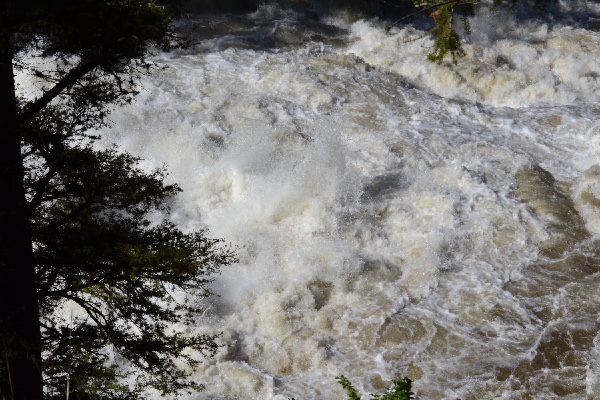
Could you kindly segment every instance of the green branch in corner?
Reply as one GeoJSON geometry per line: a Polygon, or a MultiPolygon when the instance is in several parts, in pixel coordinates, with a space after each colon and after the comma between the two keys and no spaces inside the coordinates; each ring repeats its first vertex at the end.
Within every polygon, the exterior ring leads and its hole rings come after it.
{"type": "Polygon", "coordinates": [[[466,2],[459,1],[444,4],[440,6],[430,15],[435,20],[435,26],[431,31],[434,37],[434,47],[432,52],[428,56],[428,60],[435,62],[440,63],[449,52],[452,57],[453,62],[456,63],[458,57],[464,56],[464,51],[461,45],[460,38],[453,25],[454,9],[458,6],[463,6],[464,10],[462,17],[462,21],[466,31],[470,32],[470,27],[467,18],[474,15],[473,2],[466,2]]]}
{"type": "MultiPolygon", "coordinates": [[[[414,5],[418,10],[395,21],[387,27],[388,31],[396,25],[404,21],[419,15],[427,13],[434,20],[435,26],[430,30],[434,40],[433,51],[428,54],[428,59],[440,64],[449,53],[454,63],[457,63],[458,58],[464,56],[464,51],[462,47],[460,38],[454,26],[454,15],[460,14],[461,22],[464,28],[465,32],[470,33],[471,30],[468,18],[475,16],[475,6],[483,2],[480,0],[448,0],[437,2],[430,2],[426,0],[413,0],[414,5]],[[455,11],[460,10],[460,13],[455,11]]],[[[502,5],[505,5],[514,10],[520,0],[495,0],[487,5],[492,10],[502,5]]],[[[538,10],[542,8],[543,4],[550,0],[536,0],[535,4],[538,10]]]]}
{"type": "MultiPolygon", "coordinates": [[[[414,400],[412,389],[412,381],[406,377],[401,380],[392,380],[392,387],[388,391],[383,394],[371,394],[371,399],[376,400],[414,400]]],[[[343,375],[335,378],[346,391],[348,396],[348,400],[360,400],[361,397],[350,381],[343,375]]]]}

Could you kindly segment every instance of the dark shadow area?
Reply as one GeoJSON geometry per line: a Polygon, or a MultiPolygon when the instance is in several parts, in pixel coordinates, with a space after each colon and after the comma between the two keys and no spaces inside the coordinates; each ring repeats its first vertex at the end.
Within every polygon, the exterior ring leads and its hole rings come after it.
{"type": "MultiPolygon", "coordinates": [[[[178,21],[179,29],[201,48],[209,49],[213,51],[221,51],[229,48],[273,51],[284,50],[291,50],[317,44],[325,46],[335,46],[341,44],[347,32],[345,30],[323,22],[320,14],[308,4],[296,2],[283,2],[279,4],[263,4],[249,12],[242,12],[243,8],[234,8],[234,12],[200,13],[189,13],[182,19],[178,21]]],[[[196,8],[197,12],[202,8],[196,8]]]]}
{"type": "Polygon", "coordinates": [[[193,13],[244,13],[251,12],[257,9],[260,1],[256,0],[189,0],[184,8],[184,12],[193,13]]]}
{"type": "Polygon", "coordinates": [[[578,1],[560,2],[557,0],[550,0],[542,1],[539,6],[536,1],[527,0],[529,1],[521,1],[515,9],[514,12],[518,20],[538,19],[548,23],[551,27],[555,25],[567,25],[579,28],[587,29],[597,24],[600,19],[600,7],[592,5],[593,1],[578,1]]]}
{"type": "Polygon", "coordinates": [[[363,189],[363,194],[361,198],[364,201],[375,200],[381,197],[385,197],[389,195],[393,195],[399,191],[407,189],[410,185],[407,177],[399,174],[387,174],[385,175],[380,175],[373,178],[372,181],[365,185],[363,189]]]}
{"type": "MultiPolygon", "coordinates": [[[[343,15],[347,21],[378,18],[382,21],[382,26],[391,25],[405,17],[397,26],[408,25],[423,31],[431,29],[434,23],[428,12],[417,14],[412,0],[275,0],[269,1],[247,0],[190,0],[185,9],[186,15],[178,22],[182,31],[206,50],[219,51],[229,48],[264,50],[269,51],[290,50],[311,46],[336,46],[344,43],[347,31],[327,23],[327,17],[343,15]]],[[[507,4],[500,6],[492,12],[507,17],[499,20],[513,19],[517,25],[531,21],[546,23],[549,27],[565,25],[592,30],[600,31],[600,6],[592,7],[590,2],[578,1],[563,3],[553,0],[543,1],[541,6],[534,0],[521,0],[512,11],[507,4]]],[[[456,7],[455,13],[460,36],[470,42],[470,37],[460,26],[461,7],[456,7]]],[[[487,32],[488,40],[505,39],[507,32],[499,27],[497,34],[487,32]]],[[[481,4],[476,7],[476,13],[489,9],[489,4],[481,4]]]]}

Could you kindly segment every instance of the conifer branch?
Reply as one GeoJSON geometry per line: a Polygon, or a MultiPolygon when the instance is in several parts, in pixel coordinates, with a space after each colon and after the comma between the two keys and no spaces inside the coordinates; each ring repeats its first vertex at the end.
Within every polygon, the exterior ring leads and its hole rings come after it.
{"type": "Polygon", "coordinates": [[[29,121],[46,106],[66,89],[79,81],[84,76],[98,66],[100,57],[96,57],[81,64],[74,68],[70,71],[50,89],[28,106],[23,112],[21,116],[24,121],[29,121]]]}

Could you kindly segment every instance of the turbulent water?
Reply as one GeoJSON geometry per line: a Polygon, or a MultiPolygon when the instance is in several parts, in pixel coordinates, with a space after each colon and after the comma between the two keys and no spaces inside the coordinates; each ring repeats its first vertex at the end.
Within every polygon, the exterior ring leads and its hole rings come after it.
{"type": "Polygon", "coordinates": [[[393,378],[410,377],[418,399],[600,399],[600,33],[597,29],[600,6],[594,2],[575,1],[563,3],[562,17],[523,19],[507,11],[482,12],[472,23],[475,34],[466,38],[465,55],[458,63],[432,64],[425,59],[433,43],[421,26],[403,25],[386,32],[384,22],[361,18],[347,12],[319,19],[307,9],[264,5],[254,13],[241,16],[195,15],[180,24],[195,27],[196,46],[185,52],[157,55],[156,62],[170,66],[144,81],[145,88],[135,104],[111,115],[114,128],[103,132],[105,143],[117,142],[124,149],[144,158],[148,168],[167,164],[171,179],[185,190],[174,200],[172,218],[184,230],[205,229],[239,247],[240,263],[226,268],[213,285],[220,296],[206,301],[207,312],[193,330],[223,334],[223,343],[230,344],[192,373],[208,387],[193,399],[340,399],[345,394],[334,378],[344,373],[363,394],[385,390],[393,378]]]}

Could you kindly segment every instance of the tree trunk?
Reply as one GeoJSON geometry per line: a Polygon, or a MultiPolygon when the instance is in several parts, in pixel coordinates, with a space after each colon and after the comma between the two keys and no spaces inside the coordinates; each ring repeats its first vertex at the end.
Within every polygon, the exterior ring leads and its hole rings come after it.
{"type": "Polygon", "coordinates": [[[24,173],[21,154],[21,140],[18,111],[15,96],[15,87],[12,60],[13,56],[9,29],[7,0],[0,0],[0,355],[0,397],[17,400],[41,400],[43,396],[43,386],[40,368],[41,350],[41,341],[38,304],[36,293],[35,273],[30,228],[24,186],[24,173]]]}

